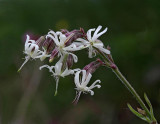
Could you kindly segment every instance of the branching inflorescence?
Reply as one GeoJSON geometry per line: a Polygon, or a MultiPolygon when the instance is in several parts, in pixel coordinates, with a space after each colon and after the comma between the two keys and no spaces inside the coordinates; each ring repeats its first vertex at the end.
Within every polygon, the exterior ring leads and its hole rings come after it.
{"type": "Polygon", "coordinates": [[[83,28],[81,28],[78,30],[69,31],[65,29],[63,29],[60,31],[55,32],[51,30],[49,31],[47,35],[42,36],[37,40],[36,41],[31,39],[29,35],[25,36],[27,37],[26,39],[24,53],[26,54],[24,63],[22,65],[18,71],[20,71],[25,64],[31,59],[39,59],[42,61],[48,57],[50,63],[56,58],[60,59],[57,62],[54,66],[46,65],[41,66],[39,69],[47,68],[52,74],[56,82],[56,86],[55,95],[57,94],[59,79],[61,77],[65,78],[63,77],[70,75],[75,75],[74,79],[76,92],[76,96],[74,100],[73,101],[74,104],[77,104],[81,94],[84,93],[88,93],[92,95],[94,95],[94,93],[93,89],[95,88],[99,88],[102,86],[98,83],[102,82],[100,80],[96,80],[95,82],[88,86],[88,85],[93,73],[101,66],[108,67],[112,69],[112,70],[116,75],[133,95],[139,103],[142,108],[137,110],[139,111],[135,111],[128,103],[128,106],[130,109],[135,115],[151,124],[157,123],[157,122],[153,114],[153,110],[150,102],[146,95],[145,94],[145,99],[148,104],[150,108],[150,110],[148,110],[148,109],[139,96],[127,80],[123,76],[114,62],[110,52],[110,48],[109,46],[105,48],[103,42],[99,40],[100,36],[107,32],[107,28],[106,27],[103,31],[99,31],[102,29],[102,26],[98,26],[97,29],[93,28],[94,29],[89,29],[86,34],[83,28]],[[95,57],[98,53],[100,55],[102,59],[98,59],[92,62],[87,65],[82,69],[76,68],[78,69],[72,69],[72,65],[77,62],[78,62],[78,58],[75,53],[77,51],[82,50],[84,49],[88,49],[88,57],[91,58],[95,57]],[[94,32],[93,34],[92,36],[92,32],[94,32]]]}

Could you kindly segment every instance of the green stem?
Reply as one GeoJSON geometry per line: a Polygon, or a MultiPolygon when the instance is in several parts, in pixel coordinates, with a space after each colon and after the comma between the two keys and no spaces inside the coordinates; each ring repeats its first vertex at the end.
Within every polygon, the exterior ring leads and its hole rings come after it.
{"type": "Polygon", "coordinates": [[[151,117],[150,113],[148,109],[145,104],[144,104],[142,100],[135,90],[131,85],[122,74],[117,67],[116,69],[112,69],[112,70],[121,81],[128,89],[136,99],[140,105],[145,111],[148,116],[151,117]]]}
{"type": "Polygon", "coordinates": [[[121,81],[127,88],[132,94],[136,99],[140,105],[145,111],[147,115],[151,118],[151,116],[150,112],[140,97],[135,90],[131,85],[122,74],[119,70],[117,66],[108,59],[108,57],[103,54],[99,49],[95,48],[100,55],[104,58],[106,65],[112,69],[112,70],[121,81]],[[115,65],[114,68],[112,68],[110,63],[114,64],[115,65]]]}

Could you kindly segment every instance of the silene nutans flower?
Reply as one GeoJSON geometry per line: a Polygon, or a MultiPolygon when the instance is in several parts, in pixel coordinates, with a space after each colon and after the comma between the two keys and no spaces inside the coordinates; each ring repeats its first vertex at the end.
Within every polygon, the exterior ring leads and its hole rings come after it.
{"type": "Polygon", "coordinates": [[[56,52],[52,53],[50,58],[50,62],[52,62],[56,54],[57,57],[57,55],[62,57],[63,56],[66,54],[69,54],[73,56],[74,62],[77,62],[78,61],[78,57],[74,54],[73,55],[73,51],[76,51],[81,49],[74,43],[73,43],[68,46],[66,46],[66,44],[70,39],[73,35],[72,33],[70,37],[70,34],[67,38],[65,35],[58,31],[57,32],[51,31],[49,32],[48,33],[46,37],[47,39],[48,37],[51,38],[53,40],[56,46],[55,47],[56,52]]]}
{"type": "MultiPolygon", "coordinates": [[[[32,59],[43,58],[43,56],[44,56],[46,51],[45,50],[43,51],[40,50],[40,45],[41,47],[42,41],[43,43],[45,39],[42,35],[36,42],[35,40],[31,40],[29,35],[26,35],[27,38],[26,39],[24,53],[26,54],[24,63],[22,64],[18,71],[20,71],[24,65],[28,62],[29,59],[32,59]]],[[[49,55],[46,56],[49,57],[49,55]]]]}
{"type": "Polygon", "coordinates": [[[87,35],[86,39],[79,38],[76,40],[83,42],[84,46],[87,48],[88,48],[89,52],[88,57],[91,58],[92,58],[96,56],[96,52],[95,48],[106,54],[110,54],[110,51],[104,48],[104,45],[98,38],[102,35],[107,32],[107,28],[105,28],[102,32],[98,32],[101,30],[102,26],[98,26],[97,29],[93,28],[94,29],[89,29],[87,32],[86,37],[87,35]],[[92,34],[93,30],[94,32],[93,37],[92,34]]]}
{"type": "Polygon", "coordinates": [[[44,68],[48,68],[49,70],[49,72],[51,72],[53,77],[54,77],[56,82],[56,86],[55,95],[57,94],[59,79],[61,77],[65,78],[63,77],[70,75],[75,73],[73,72],[80,70],[78,69],[73,69],[73,70],[69,68],[68,67],[66,61],[64,61],[64,57],[62,56],[59,61],[55,64],[55,66],[44,65],[39,68],[40,70],[44,68]],[[53,70],[54,68],[54,72],[53,70]]]}
{"type": "Polygon", "coordinates": [[[94,82],[89,86],[86,85],[88,85],[90,80],[92,76],[91,73],[87,74],[86,70],[80,70],[82,71],[77,71],[75,75],[74,80],[76,88],[75,87],[76,91],[76,96],[73,102],[74,104],[78,104],[77,103],[80,97],[81,93],[91,93],[89,94],[94,95],[94,94],[93,88],[97,88],[95,87],[99,88],[102,86],[96,83],[100,83],[102,81],[98,80],[97,80],[94,82]],[[80,73],[82,73],[82,77],[80,79],[80,73]]]}

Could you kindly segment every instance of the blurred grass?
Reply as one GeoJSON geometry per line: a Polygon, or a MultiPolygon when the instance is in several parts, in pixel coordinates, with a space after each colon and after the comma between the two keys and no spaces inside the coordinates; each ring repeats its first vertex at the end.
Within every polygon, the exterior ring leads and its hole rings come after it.
{"type": "MultiPolygon", "coordinates": [[[[82,1],[67,0],[0,0],[0,84],[0,119],[3,124],[11,123],[14,120],[18,105],[23,95],[28,89],[29,84],[33,74],[32,72],[33,68],[38,71],[37,61],[31,61],[27,63],[20,73],[16,73],[23,61],[24,55],[22,51],[24,46],[23,41],[23,37],[26,32],[31,32],[37,35],[43,35],[47,33],[49,29],[58,30],[62,28],[66,28],[70,30],[77,29],[82,26],[86,31],[90,28],[96,27],[99,25],[109,28],[108,32],[104,35],[101,38],[105,45],[110,45],[113,57],[120,69],[142,97],[144,92],[146,92],[151,100],[157,119],[160,120],[159,114],[160,112],[160,75],[156,75],[160,72],[160,42],[159,38],[160,32],[160,0],[130,0],[132,1],[124,0],[80,0],[82,1]]],[[[55,83],[49,72],[47,70],[43,70],[39,85],[37,90],[31,98],[25,115],[24,122],[26,124],[55,124],[64,123],[68,124],[72,123],[81,124],[95,123],[108,124],[128,124],[143,123],[142,121],[132,115],[125,104],[128,102],[134,106],[138,106],[135,100],[110,70],[105,68],[101,68],[94,73],[92,81],[99,79],[102,81],[102,89],[95,89],[95,94],[93,97],[89,95],[82,95],[77,106],[73,106],[71,103],[75,95],[74,85],[72,76],[60,80],[58,95],[54,98],[55,83]]],[[[92,60],[87,58],[87,54],[83,51],[79,53],[79,62],[74,66],[82,68],[92,60]]]]}

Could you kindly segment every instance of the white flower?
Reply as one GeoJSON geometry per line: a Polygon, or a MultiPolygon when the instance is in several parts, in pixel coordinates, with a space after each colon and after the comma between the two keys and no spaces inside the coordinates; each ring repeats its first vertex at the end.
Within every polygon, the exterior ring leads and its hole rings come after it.
{"type": "Polygon", "coordinates": [[[77,43],[72,43],[71,45],[67,46],[65,45],[67,41],[68,41],[70,37],[69,38],[65,36],[65,35],[60,32],[58,32],[50,31],[46,37],[47,38],[48,37],[52,38],[55,43],[57,47],[59,52],[58,53],[59,56],[64,56],[66,54],[71,54],[73,56],[74,60],[74,62],[77,62],[78,60],[77,56],[75,54],[71,53],[71,52],[75,51],[80,50],[80,46],[77,46],[77,43]]]}
{"type": "Polygon", "coordinates": [[[20,71],[22,68],[27,62],[31,57],[33,59],[40,58],[43,52],[39,50],[39,46],[36,44],[35,40],[31,40],[28,34],[27,37],[25,44],[25,49],[24,53],[28,56],[25,56],[25,60],[23,64],[21,66],[18,71],[20,71]]]}
{"type": "Polygon", "coordinates": [[[95,83],[100,83],[100,80],[97,80],[91,85],[89,87],[87,86],[92,76],[90,73],[87,75],[86,70],[81,70],[81,71],[77,71],[75,75],[74,81],[75,81],[76,88],[75,89],[77,90],[77,94],[73,102],[77,103],[82,92],[85,93],[91,93],[89,94],[94,95],[94,91],[92,89],[96,87],[98,88],[102,87],[99,85],[95,83]],[[82,71],[82,77],[81,79],[79,76],[82,71]]]}
{"type": "Polygon", "coordinates": [[[100,29],[101,31],[102,26],[98,26],[98,27],[97,29],[93,28],[95,29],[89,29],[87,32],[87,39],[89,40],[81,39],[83,38],[79,38],[76,40],[83,42],[84,46],[89,48],[89,58],[91,58],[95,56],[96,56],[96,50],[93,48],[96,48],[105,53],[106,54],[110,54],[110,51],[104,48],[104,44],[99,40],[97,39],[108,30],[107,29],[106,27],[102,32],[99,33],[100,29]],[[92,31],[95,31],[93,35],[92,37],[92,33],[91,35],[92,31]]]}
{"type": "Polygon", "coordinates": [[[38,45],[37,45],[35,40],[31,40],[29,36],[30,35],[25,35],[27,36],[25,44],[25,48],[24,53],[26,54],[24,63],[22,64],[18,71],[20,71],[24,65],[28,62],[28,60],[32,58],[33,59],[41,58],[40,59],[42,62],[45,58],[51,56],[46,54],[46,50],[43,48],[44,51],[42,51],[40,50],[38,45]]]}
{"type": "Polygon", "coordinates": [[[61,68],[63,67],[63,63],[62,63],[64,58],[62,56],[59,61],[55,64],[55,66],[44,65],[39,68],[41,70],[43,68],[48,68],[49,69],[49,73],[50,72],[53,74],[52,77],[53,75],[56,81],[56,88],[55,94],[56,96],[58,87],[59,79],[61,77],[65,78],[63,77],[67,76],[71,74],[74,74],[74,72],[79,70],[80,69],[76,69],[72,70],[67,68],[69,67],[65,67],[65,69],[61,68]],[[54,68],[54,72],[53,70],[54,68]]]}

